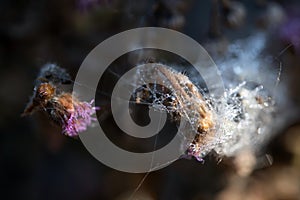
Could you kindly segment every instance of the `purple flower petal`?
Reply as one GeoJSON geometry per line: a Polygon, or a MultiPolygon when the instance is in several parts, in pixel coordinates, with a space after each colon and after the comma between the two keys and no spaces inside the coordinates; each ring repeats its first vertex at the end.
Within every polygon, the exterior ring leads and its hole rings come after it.
{"type": "Polygon", "coordinates": [[[99,108],[97,107],[93,107],[92,104],[94,101],[89,102],[91,103],[85,102],[74,102],[74,110],[67,121],[63,126],[63,133],[71,137],[78,136],[79,133],[85,131],[89,125],[90,126],[92,122],[97,120],[95,116],[94,118],[93,116],[99,108]]]}

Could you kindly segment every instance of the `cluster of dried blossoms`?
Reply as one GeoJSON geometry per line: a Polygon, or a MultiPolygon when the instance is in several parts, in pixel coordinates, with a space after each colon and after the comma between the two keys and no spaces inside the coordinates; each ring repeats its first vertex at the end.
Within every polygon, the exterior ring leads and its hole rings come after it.
{"type": "MultiPolygon", "coordinates": [[[[146,83],[134,92],[133,98],[135,102],[149,105],[156,109],[162,110],[168,112],[173,120],[179,125],[182,119],[187,122],[179,131],[183,137],[182,149],[185,154],[190,157],[194,157],[201,162],[208,153],[213,151],[222,156],[235,156],[246,149],[254,152],[260,149],[265,142],[270,138],[274,120],[275,106],[273,99],[267,94],[262,85],[254,85],[244,82],[235,88],[227,90],[222,97],[217,98],[210,94],[201,93],[197,87],[193,84],[187,76],[165,65],[154,63],[149,68],[141,68],[137,73],[143,77],[150,77],[163,85],[152,83],[146,83]]],[[[98,108],[92,106],[93,102],[83,102],[79,100],[70,93],[61,89],[61,85],[70,83],[70,77],[64,69],[52,64],[48,64],[43,67],[37,79],[33,95],[23,114],[28,115],[39,109],[45,111],[53,122],[62,127],[64,134],[72,137],[87,129],[96,118],[93,116],[98,108]]]]}
{"type": "Polygon", "coordinates": [[[275,109],[273,100],[267,94],[262,85],[254,85],[244,82],[237,87],[226,91],[222,97],[217,98],[210,94],[201,94],[197,87],[191,82],[187,76],[174,70],[166,65],[158,64],[152,64],[154,66],[147,69],[142,69],[138,72],[144,76],[150,76],[164,85],[159,87],[154,84],[146,84],[141,88],[135,92],[135,99],[137,103],[147,103],[153,107],[168,112],[177,123],[184,119],[189,123],[183,129],[179,130],[186,140],[185,143],[186,155],[194,157],[201,162],[208,153],[213,151],[222,156],[234,156],[243,150],[248,149],[254,153],[266,142],[270,135],[272,121],[275,109]]]}
{"type": "Polygon", "coordinates": [[[93,101],[89,102],[82,102],[69,92],[65,92],[61,87],[62,85],[71,83],[69,74],[63,69],[53,64],[46,64],[41,70],[36,82],[33,95],[30,101],[24,111],[23,116],[31,114],[37,110],[41,110],[45,111],[53,122],[58,125],[62,127],[63,133],[68,136],[73,137],[78,136],[78,134],[86,129],[92,122],[96,120],[94,116],[97,108],[92,106],[93,101]]]}

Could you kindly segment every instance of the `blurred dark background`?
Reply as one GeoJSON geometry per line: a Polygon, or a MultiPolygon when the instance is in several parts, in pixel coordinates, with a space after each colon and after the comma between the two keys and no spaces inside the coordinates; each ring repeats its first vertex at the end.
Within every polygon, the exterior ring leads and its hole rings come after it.
{"type": "MultiPolygon", "coordinates": [[[[288,93],[292,109],[299,110],[300,96],[300,82],[298,77],[300,73],[300,6],[297,0],[276,1],[260,0],[223,1],[219,0],[187,1],[173,0],[167,1],[151,0],[147,1],[131,0],[101,0],[53,1],[47,0],[33,1],[0,0],[0,104],[1,108],[0,123],[1,138],[0,143],[0,161],[1,199],[128,199],[143,178],[145,174],[132,174],[116,171],[101,164],[90,155],[80,141],[62,135],[60,129],[52,125],[43,114],[37,113],[30,117],[22,118],[20,116],[32,93],[34,80],[41,66],[50,61],[66,68],[74,78],[82,61],[93,48],[107,38],[122,31],[137,27],[150,26],[166,27],[183,32],[202,44],[213,45],[209,50],[213,58],[224,55],[223,46],[237,39],[245,38],[258,31],[263,31],[270,35],[267,50],[269,54],[279,57],[283,64],[282,79],[287,83],[288,93]],[[291,46],[281,54],[279,53],[289,45],[291,46]]],[[[230,158],[218,163],[216,158],[208,156],[204,165],[193,160],[182,159],[161,170],[150,173],[132,199],[300,199],[300,121],[296,115],[271,142],[266,148],[266,152],[273,158],[273,165],[264,165],[255,170],[247,177],[238,176],[230,158]]]]}

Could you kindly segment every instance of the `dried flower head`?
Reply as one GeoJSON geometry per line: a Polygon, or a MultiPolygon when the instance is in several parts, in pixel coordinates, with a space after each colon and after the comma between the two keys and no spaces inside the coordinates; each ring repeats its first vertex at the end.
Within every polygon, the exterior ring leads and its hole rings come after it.
{"type": "Polygon", "coordinates": [[[260,150],[262,145],[269,139],[273,125],[275,107],[274,101],[268,94],[262,85],[243,82],[235,88],[228,89],[221,97],[217,98],[210,94],[201,93],[186,75],[182,74],[163,64],[154,64],[149,68],[140,70],[138,74],[143,74],[143,76],[150,76],[156,80],[162,80],[165,85],[160,87],[154,84],[146,84],[141,88],[135,92],[135,96],[136,103],[147,103],[154,108],[165,111],[171,114],[172,119],[177,122],[183,118],[189,123],[184,127],[180,131],[185,141],[183,141],[186,156],[195,158],[199,161],[203,161],[203,158],[210,152],[215,152],[220,156],[234,156],[244,149],[250,149],[254,154],[256,150],[260,150]]]}
{"type": "Polygon", "coordinates": [[[89,102],[82,102],[75,97],[69,92],[65,92],[60,86],[63,84],[67,84],[71,83],[69,74],[67,74],[65,70],[53,64],[46,64],[42,69],[36,81],[36,85],[34,89],[34,93],[30,101],[24,111],[22,115],[28,115],[33,113],[37,110],[42,110],[47,113],[50,119],[56,124],[62,127],[63,133],[71,137],[77,136],[81,132],[86,130],[88,126],[89,126],[97,119],[93,116],[98,107],[92,107],[93,101],[89,102]]]}
{"type": "Polygon", "coordinates": [[[187,142],[187,147],[185,143],[183,148],[187,150],[187,155],[192,156],[202,161],[202,157],[207,154],[206,150],[200,151],[198,146],[205,146],[213,138],[215,133],[214,128],[215,126],[213,113],[208,102],[199,91],[197,87],[191,82],[187,76],[174,70],[166,65],[158,64],[153,64],[153,67],[144,71],[140,70],[139,73],[148,76],[165,83],[165,86],[158,86],[154,84],[147,84],[141,89],[136,92],[134,97],[137,103],[148,103],[153,107],[167,112],[171,114],[173,120],[179,123],[183,117],[188,123],[182,133],[187,142]],[[196,133],[196,137],[192,136],[196,133]]]}

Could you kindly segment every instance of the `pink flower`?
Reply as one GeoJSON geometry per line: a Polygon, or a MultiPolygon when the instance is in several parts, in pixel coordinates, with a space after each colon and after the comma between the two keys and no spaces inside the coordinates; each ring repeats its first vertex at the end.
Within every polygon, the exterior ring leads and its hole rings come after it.
{"type": "Polygon", "coordinates": [[[70,112],[70,116],[67,121],[63,124],[62,129],[63,127],[63,133],[71,137],[78,136],[79,133],[85,131],[89,125],[90,126],[92,122],[97,120],[95,116],[94,118],[93,116],[99,108],[100,107],[93,107],[92,104],[94,100],[93,99],[90,103],[86,102],[74,101],[73,104],[74,109],[70,112]]]}

